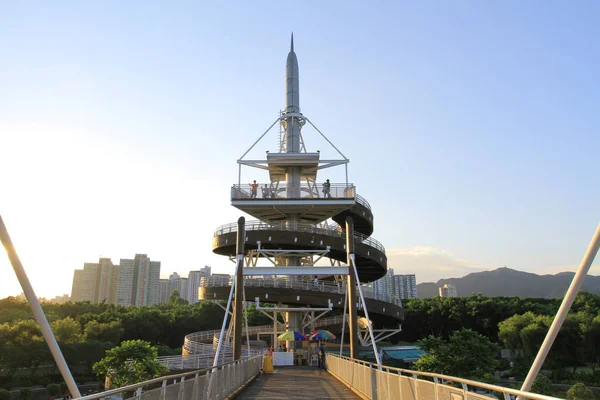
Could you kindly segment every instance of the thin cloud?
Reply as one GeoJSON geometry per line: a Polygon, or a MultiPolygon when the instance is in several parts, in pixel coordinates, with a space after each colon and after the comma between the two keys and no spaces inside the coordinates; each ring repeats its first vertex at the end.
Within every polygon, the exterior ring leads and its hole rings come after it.
{"type": "Polygon", "coordinates": [[[418,282],[435,282],[440,279],[456,277],[461,277],[470,273],[482,271],[488,268],[471,262],[448,251],[426,246],[417,246],[411,248],[386,250],[388,261],[388,267],[394,269],[394,274],[415,274],[418,282]]]}

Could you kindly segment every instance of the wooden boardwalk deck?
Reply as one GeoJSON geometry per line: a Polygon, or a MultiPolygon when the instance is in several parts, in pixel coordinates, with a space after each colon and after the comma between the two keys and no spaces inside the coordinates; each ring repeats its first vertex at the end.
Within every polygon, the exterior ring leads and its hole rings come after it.
{"type": "Polygon", "coordinates": [[[324,370],[313,367],[290,367],[276,368],[274,374],[261,374],[247,387],[242,390],[235,398],[236,399],[287,399],[291,400],[302,399],[361,399],[355,393],[333,376],[324,370]]]}

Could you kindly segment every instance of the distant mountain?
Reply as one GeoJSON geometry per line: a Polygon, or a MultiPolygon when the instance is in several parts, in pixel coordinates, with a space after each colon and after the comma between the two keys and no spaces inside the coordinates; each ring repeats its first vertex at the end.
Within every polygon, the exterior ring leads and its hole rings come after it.
{"type": "MultiPolygon", "coordinates": [[[[574,276],[574,272],[563,272],[553,275],[539,275],[515,270],[504,267],[495,270],[472,273],[460,278],[441,279],[436,283],[432,282],[417,284],[418,298],[427,298],[439,296],[438,288],[446,283],[452,284],[457,288],[458,296],[468,296],[474,293],[480,293],[486,296],[496,296],[539,297],[548,298],[563,297],[574,276]]],[[[600,276],[587,275],[582,289],[600,296],[600,276]]]]}

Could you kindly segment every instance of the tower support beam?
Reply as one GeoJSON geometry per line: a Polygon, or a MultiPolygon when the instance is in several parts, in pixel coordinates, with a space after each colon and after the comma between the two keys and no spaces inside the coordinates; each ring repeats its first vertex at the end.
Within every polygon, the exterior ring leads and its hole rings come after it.
{"type": "Polygon", "coordinates": [[[234,336],[233,357],[234,361],[241,359],[242,353],[242,318],[243,296],[243,268],[245,233],[245,218],[241,216],[238,220],[237,242],[236,246],[238,262],[236,268],[237,268],[236,275],[235,292],[234,315],[233,321],[234,329],[234,336]]]}
{"type": "MultiPolygon", "coordinates": [[[[356,286],[356,279],[354,274],[350,273],[348,276],[348,286],[347,284],[348,298],[349,319],[348,323],[350,344],[350,358],[354,359],[358,358],[358,343],[357,320],[357,309],[356,286]]],[[[346,239],[347,261],[347,265],[352,265],[351,255],[354,254],[354,225],[351,217],[346,217],[346,239]]]]}

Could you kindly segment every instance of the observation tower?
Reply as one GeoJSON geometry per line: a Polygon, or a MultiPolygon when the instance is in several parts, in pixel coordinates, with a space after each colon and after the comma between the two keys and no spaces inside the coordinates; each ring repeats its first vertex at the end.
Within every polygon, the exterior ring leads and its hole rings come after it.
{"type": "MultiPolygon", "coordinates": [[[[374,227],[373,212],[368,202],[357,193],[357,187],[348,181],[348,159],[300,110],[299,67],[292,34],[290,49],[286,63],[286,99],[285,108],[271,125],[238,160],[239,169],[238,182],[231,187],[231,204],[255,219],[221,226],[215,231],[213,239],[213,252],[228,257],[239,265],[235,285],[242,286],[245,301],[256,301],[258,310],[272,312],[273,328],[256,335],[273,335],[272,345],[277,346],[276,334],[288,330],[308,333],[328,320],[324,316],[336,308],[349,318],[330,318],[332,324],[342,324],[342,333],[348,323],[352,353],[357,353],[358,341],[365,345],[372,344],[376,353],[375,342],[399,331],[400,327],[390,330],[375,330],[367,312],[383,315],[399,323],[404,316],[400,301],[390,296],[385,297],[374,294],[364,284],[383,277],[387,270],[387,259],[383,245],[371,237],[374,227]],[[319,151],[311,152],[301,133],[308,126],[324,139],[338,156],[331,159],[322,159],[319,151]],[[279,145],[275,152],[266,151],[265,159],[245,159],[248,155],[275,126],[279,126],[279,145]],[[260,169],[268,178],[262,182],[242,183],[242,168],[260,169]],[[345,182],[339,183],[322,178],[321,171],[334,167],[344,168],[345,182]],[[276,304],[276,308],[261,308],[263,302],[276,304]],[[285,325],[277,322],[277,313],[284,315],[285,325]],[[357,310],[366,316],[358,321],[357,310]]],[[[234,296],[233,283],[211,278],[201,285],[199,300],[231,300],[234,296]]],[[[235,298],[241,297],[236,290],[235,298]]]]}

